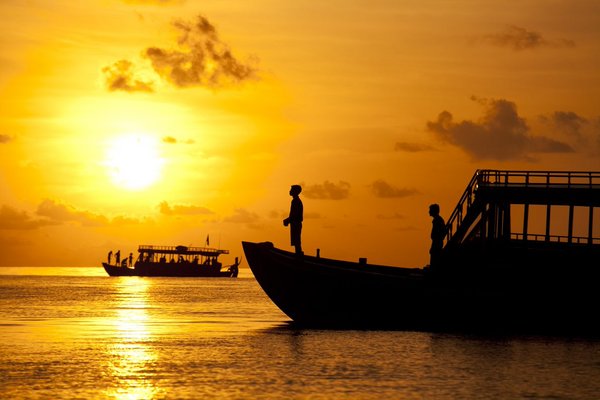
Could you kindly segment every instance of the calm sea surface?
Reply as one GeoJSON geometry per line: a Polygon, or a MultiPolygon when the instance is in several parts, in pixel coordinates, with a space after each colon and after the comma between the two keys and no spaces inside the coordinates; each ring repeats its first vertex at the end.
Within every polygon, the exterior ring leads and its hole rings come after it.
{"type": "Polygon", "coordinates": [[[395,331],[332,331],[295,329],[265,295],[246,268],[239,279],[106,277],[101,269],[60,269],[0,269],[0,399],[192,399],[215,398],[250,399],[600,399],[600,340],[587,338],[525,337],[491,337],[395,331]]]}

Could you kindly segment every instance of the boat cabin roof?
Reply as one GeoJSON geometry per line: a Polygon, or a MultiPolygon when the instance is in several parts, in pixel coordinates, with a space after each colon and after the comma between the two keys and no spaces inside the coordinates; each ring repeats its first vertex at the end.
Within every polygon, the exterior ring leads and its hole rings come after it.
{"type": "Polygon", "coordinates": [[[210,257],[217,257],[221,254],[227,254],[230,252],[226,250],[204,247],[172,246],[164,246],[144,245],[140,245],[138,249],[139,253],[169,254],[194,255],[200,255],[210,257]]]}

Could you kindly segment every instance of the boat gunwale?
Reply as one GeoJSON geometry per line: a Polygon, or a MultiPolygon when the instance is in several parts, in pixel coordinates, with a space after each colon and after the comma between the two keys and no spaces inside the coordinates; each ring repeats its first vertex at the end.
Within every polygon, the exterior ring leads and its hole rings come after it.
{"type": "Polygon", "coordinates": [[[303,266],[307,268],[315,267],[315,272],[322,273],[327,270],[342,271],[346,273],[368,274],[392,277],[405,277],[422,278],[426,272],[421,268],[412,268],[373,264],[356,262],[305,255],[300,255],[277,248],[270,242],[256,242],[242,241],[243,246],[249,245],[258,248],[260,252],[274,255],[279,258],[284,257],[286,260],[285,266],[303,266]]]}

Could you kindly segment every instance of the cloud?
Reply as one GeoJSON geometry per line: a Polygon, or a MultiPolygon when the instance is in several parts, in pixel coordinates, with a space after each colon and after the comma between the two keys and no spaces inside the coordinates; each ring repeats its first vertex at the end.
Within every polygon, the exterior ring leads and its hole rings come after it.
{"type": "Polygon", "coordinates": [[[140,223],[140,221],[133,218],[117,216],[110,221],[107,217],[97,214],[85,211],[80,211],[71,206],[58,203],[54,200],[44,199],[38,206],[35,213],[39,218],[30,215],[25,211],[20,211],[4,204],[0,209],[0,229],[23,230],[36,229],[48,226],[56,226],[75,222],[87,227],[94,226],[105,226],[110,224],[119,225],[140,223]]]}
{"type": "Polygon", "coordinates": [[[127,4],[140,5],[153,5],[164,6],[171,5],[182,4],[186,1],[184,0],[122,0],[123,2],[127,4]]]}
{"type": "Polygon", "coordinates": [[[210,23],[206,17],[199,15],[194,22],[177,21],[172,24],[179,32],[177,49],[167,49],[156,47],[148,47],[144,52],[144,56],[149,59],[156,73],[164,79],[179,88],[199,86],[207,87],[215,89],[257,78],[257,70],[250,62],[245,63],[236,58],[227,44],[222,41],[214,25],[210,23]]]}
{"type": "Polygon", "coordinates": [[[3,134],[0,134],[0,144],[5,144],[10,142],[14,139],[11,136],[3,134]]]}
{"type": "Polygon", "coordinates": [[[255,213],[242,208],[240,208],[235,210],[234,214],[230,216],[223,219],[224,222],[246,225],[248,228],[255,229],[262,229],[265,227],[261,223],[261,219],[259,215],[255,213]]]}
{"type": "Polygon", "coordinates": [[[420,152],[431,151],[435,150],[435,148],[429,145],[416,143],[402,142],[397,142],[395,145],[395,151],[409,152],[413,153],[420,152]]]}
{"type": "Polygon", "coordinates": [[[503,32],[483,36],[481,40],[495,46],[512,48],[514,51],[529,50],[545,47],[556,48],[570,48],[575,46],[575,41],[565,39],[549,40],[545,39],[540,33],[534,31],[530,31],[524,28],[509,24],[503,32]]]}
{"type": "Polygon", "coordinates": [[[556,111],[550,114],[540,116],[539,120],[546,125],[546,128],[561,135],[567,139],[574,140],[580,152],[596,157],[600,154],[600,117],[592,118],[586,118],[572,111],[556,111]]]}
{"type": "Polygon", "coordinates": [[[390,215],[378,214],[377,213],[376,218],[384,220],[392,220],[405,219],[405,216],[401,214],[397,213],[395,213],[390,215]]]}
{"type": "Polygon", "coordinates": [[[214,214],[214,212],[207,208],[199,206],[187,205],[176,205],[170,206],[166,201],[160,202],[159,208],[161,213],[169,216],[176,215],[205,215],[214,214]]]}
{"type": "Polygon", "coordinates": [[[34,219],[25,211],[20,211],[4,204],[0,209],[0,229],[5,230],[29,230],[51,225],[57,225],[57,222],[46,219],[34,219]]]}
{"type": "Polygon", "coordinates": [[[248,210],[240,208],[241,209],[236,209],[234,215],[225,218],[224,221],[234,223],[253,223],[257,222],[260,218],[256,213],[248,211],[248,210]]]}
{"type": "MultiPolygon", "coordinates": [[[[283,219],[289,216],[289,210],[286,211],[282,210],[273,210],[268,213],[268,217],[274,219],[283,219]]],[[[304,212],[303,217],[305,220],[308,219],[320,219],[324,217],[320,214],[321,213],[316,212],[304,212]]]]}
{"type": "Polygon", "coordinates": [[[133,63],[127,60],[119,60],[110,66],[104,67],[102,70],[105,76],[105,83],[109,91],[143,92],[154,92],[153,83],[152,81],[145,81],[135,77],[136,73],[133,63]]]}
{"type": "Polygon", "coordinates": [[[162,140],[163,143],[172,144],[182,143],[187,144],[193,144],[196,142],[192,139],[188,139],[184,141],[181,141],[174,137],[170,136],[165,136],[167,137],[163,137],[162,140]]]}
{"type": "Polygon", "coordinates": [[[78,222],[85,226],[99,226],[106,225],[109,223],[108,219],[104,216],[85,211],[77,211],[74,207],[58,203],[52,200],[44,199],[38,206],[36,213],[38,215],[46,217],[57,223],[72,222],[78,222]]]}
{"type": "MultiPolygon", "coordinates": [[[[128,217],[124,216],[116,216],[111,219],[110,224],[118,226],[139,224],[141,221],[135,218],[128,217]]],[[[150,223],[154,221],[148,219],[144,219],[143,222],[150,223]]]]}
{"type": "Polygon", "coordinates": [[[588,124],[588,120],[571,111],[566,112],[564,111],[556,111],[549,116],[542,116],[541,119],[544,122],[549,123],[558,129],[560,132],[573,137],[580,138],[582,134],[582,129],[588,124]]]}
{"type": "Polygon", "coordinates": [[[312,199],[321,199],[340,200],[348,198],[351,185],[347,182],[341,181],[337,184],[330,182],[326,180],[323,184],[317,184],[304,186],[303,193],[307,198],[312,199]]]}
{"type": "Polygon", "coordinates": [[[437,136],[441,141],[457,146],[478,160],[527,160],[531,161],[530,153],[560,153],[573,152],[573,148],[569,145],[544,136],[533,137],[529,133],[529,128],[525,120],[518,115],[515,103],[502,99],[497,100],[493,99],[487,100],[473,97],[473,99],[486,107],[483,117],[477,122],[465,120],[458,123],[454,122],[452,114],[446,110],[439,114],[437,120],[427,122],[427,128],[437,136]]]}
{"type": "MultiPolygon", "coordinates": [[[[255,57],[245,63],[234,56],[232,51],[228,45],[222,41],[214,25],[204,16],[198,15],[195,21],[189,22],[178,20],[172,24],[178,32],[178,40],[174,48],[148,47],[142,51],[142,56],[149,61],[154,72],[165,81],[179,88],[198,87],[206,87],[215,90],[235,85],[250,80],[258,79],[258,71],[255,57]]],[[[103,68],[107,88],[111,91],[144,92],[154,92],[154,81],[138,78],[139,72],[132,61],[123,59],[103,68]]],[[[148,3],[158,4],[160,1],[153,1],[148,3]]]]}
{"type": "Polygon", "coordinates": [[[400,198],[409,196],[418,193],[415,189],[401,188],[397,188],[382,180],[378,180],[369,185],[374,195],[379,198],[400,198]]]}

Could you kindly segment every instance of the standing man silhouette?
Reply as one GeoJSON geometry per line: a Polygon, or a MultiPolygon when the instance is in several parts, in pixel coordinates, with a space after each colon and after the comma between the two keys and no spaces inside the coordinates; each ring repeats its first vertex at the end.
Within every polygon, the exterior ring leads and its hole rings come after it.
{"type": "Polygon", "coordinates": [[[301,245],[301,235],[303,216],[303,204],[299,197],[302,190],[301,185],[292,185],[290,189],[289,193],[292,198],[289,216],[283,220],[284,227],[290,225],[290,229],[291,245],[295,247],[296,254],[302,255],[303,253],[301,245]]]}
{"type": "Polygon", "coordinates": [[[429,215],[433,218],[432,221],[431,240],[432,240],[430,251],[430,266],[434,268],[439,265],[442,251],[444,238],[446,234],[446,228],[444,219],[440,215],[440,208],[438,204],[431,204],[429,207],[429,215]]]}

